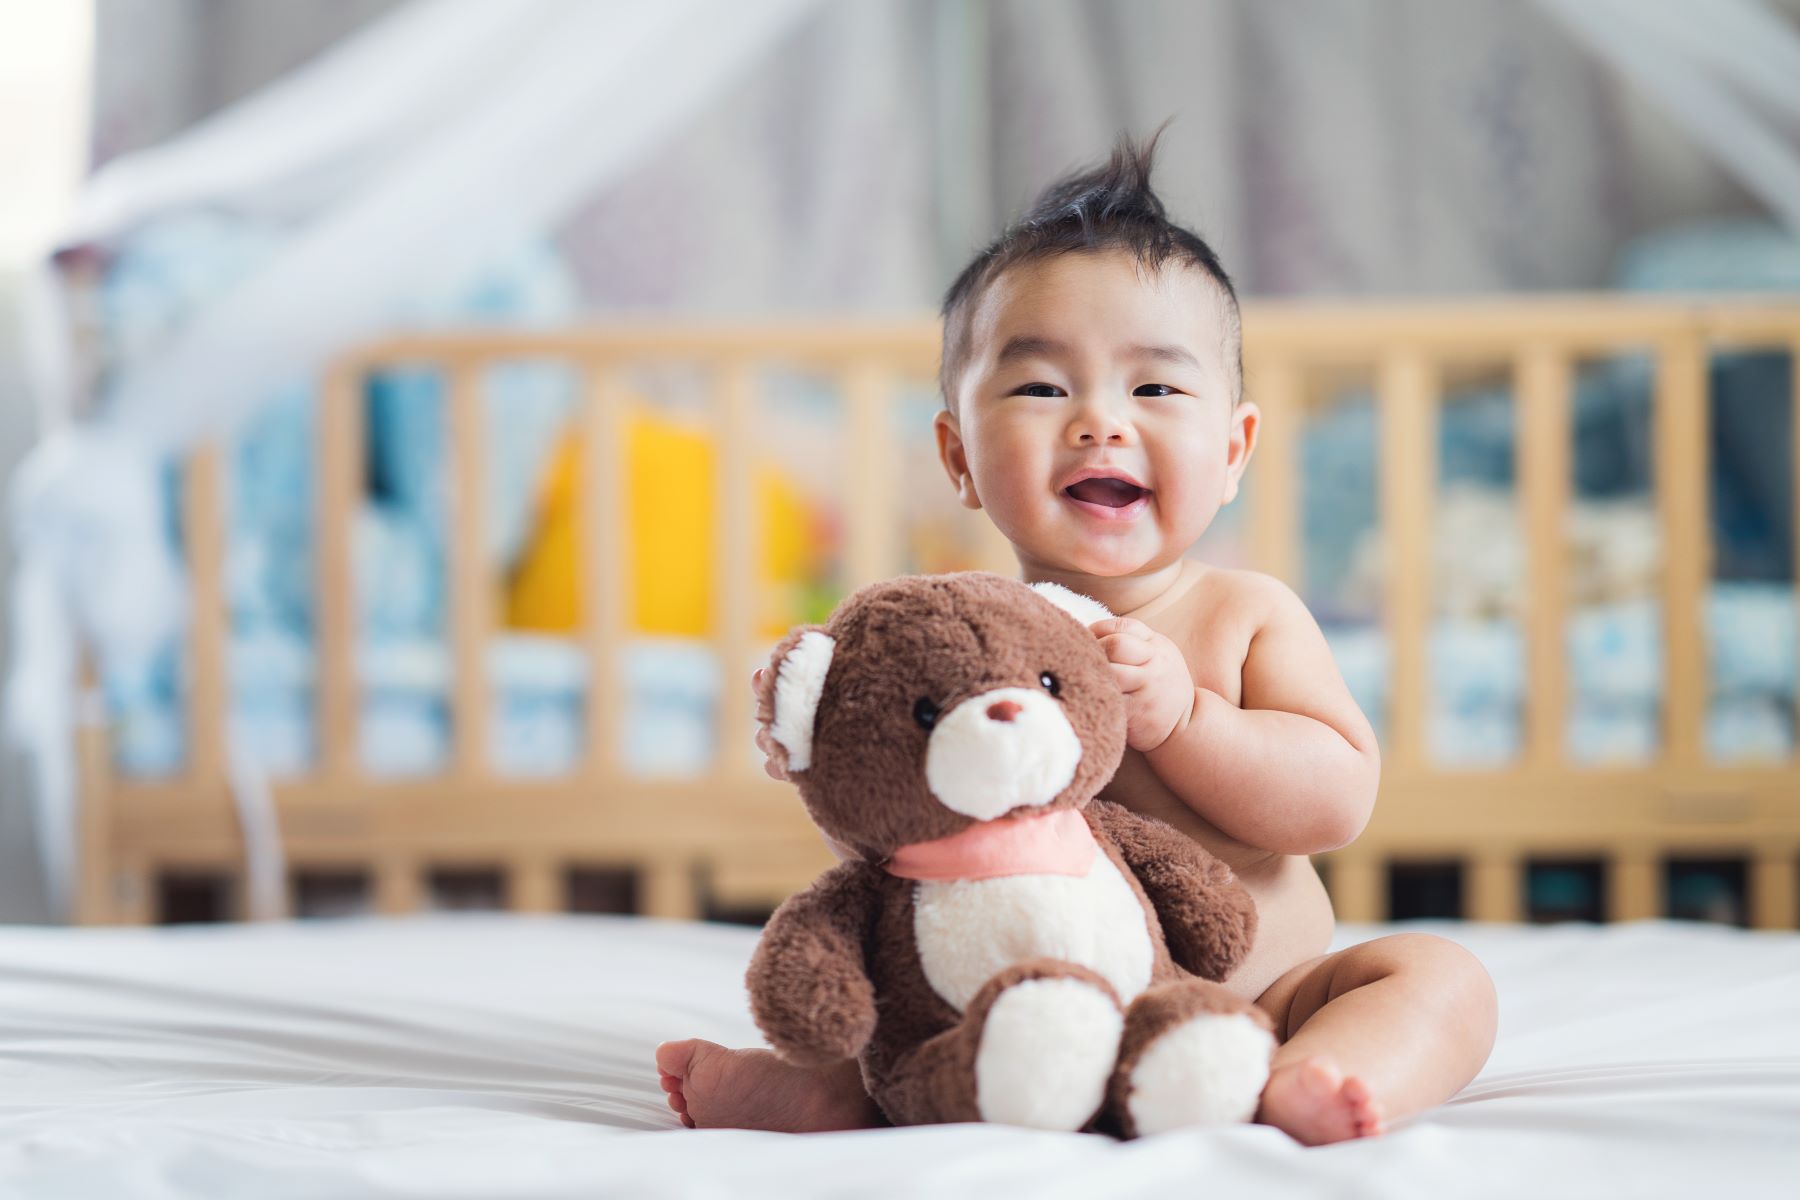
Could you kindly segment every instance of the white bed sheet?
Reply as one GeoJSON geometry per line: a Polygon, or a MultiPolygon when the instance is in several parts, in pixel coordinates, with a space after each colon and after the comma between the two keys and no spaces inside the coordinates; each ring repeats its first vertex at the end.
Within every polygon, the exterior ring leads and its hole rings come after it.
{"type": "MultiPolygon", "coordinates": [[[[1007,1194],[1032,1197],[1123,1195],[1610,1196],[1800,1196],[1800,937],[1668,924],[1540,929],[1425,925],[1465,943],[1490,966],[1502,997],[1502,1036],[1486,1071],[1458,1100],[1379,1139],[1304,1151],[1272,1129],[1250,1126],[1131,1142],[971,1125],[799,1137],[679,1128],[663,1103],[649,1058],[658,1040],[687,1034],[751,1044],[740,979],[755,933],[737,928],[628,919],[469,916],[269,926],[97,931],[0,928],[0,1196],[512,1197],[1007,1194]]],[[[1341,943],[1381,931],[1345,930],[1341,943]]]]}

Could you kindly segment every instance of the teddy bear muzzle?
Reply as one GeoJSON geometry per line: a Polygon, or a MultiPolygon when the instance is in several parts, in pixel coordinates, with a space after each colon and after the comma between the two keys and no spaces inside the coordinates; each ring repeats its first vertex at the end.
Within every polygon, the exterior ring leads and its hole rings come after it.
{"type": "Polygon", "coordinates": [[[1039,689],[997,688],[966,698],[936,719],[928,743],[925,768],[926,783],[937,800],[952,811],[981,820],[995,819],[1017,808],[1047,805],[1070,785],[1082,756],[1082,744],[1059,703],[1039,689]]]}

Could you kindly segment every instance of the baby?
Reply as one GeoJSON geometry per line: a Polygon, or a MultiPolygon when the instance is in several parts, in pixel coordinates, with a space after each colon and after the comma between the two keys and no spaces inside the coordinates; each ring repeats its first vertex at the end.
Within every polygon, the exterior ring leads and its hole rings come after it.
{"type": "MultiPolygon", "coordinates": [[[[1311,1146],[1368,1135],[1455,1095],[1485,1063],[1496,1030],[1495,990],[1481,965],[1457,944],[1425,934],[1394,934],[1327,955],[1334,914],[1308,856],[1346,845],[1366,825],[1376,796],[1380,755],[1370,726],[1345,687],[1318,626],[1291,590],[1266,575],[1206,566],[1186,555],[1238,488],[1260,426],[1257,406],[1241,398],[1240,319],[1233,286],[1207,243],[1169,220],[1149,181],[1155,138],[1141,147],[1123,139],[1107,166],[1060,181],[962,272],[945,298],[941,381],[947,406],[935,423],[939,456],[962,505],[984,511],[1013,546],[1025,581],[1054,581],[1099,600],[1119,616],[1093,625],[1128,703],[1128,753],[1103,797],[1171,824],[1230,865],[1258,904],[1258,941],[1225,986],[1269,1013],[1280,1042],[1256,1118],[1311,1146]]],[[[688,1125],[826,1131],[881,1123],[853,1062],[814,1071],[787,1065],[770,1052],[689,1040],[660,1045],[655,1056],[670,1103],[688,1125]]]]}

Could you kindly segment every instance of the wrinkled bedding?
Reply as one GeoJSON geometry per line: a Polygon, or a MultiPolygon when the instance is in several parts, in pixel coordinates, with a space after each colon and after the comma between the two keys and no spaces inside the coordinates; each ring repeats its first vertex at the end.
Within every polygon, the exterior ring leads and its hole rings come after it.
{"type": "MultiPolygon", "coordinates": [[[[1800,1171],[1800,937],[1665,923],[1539,928],[1439,925],[1486,961],[1502,995],[1501,1037],[1488,1067],[1460,1098],[1375,1140],[1304,1151],[1270,1128],[1241,1127],[1119,1144],[1097,1137],[966,1126],[805,1136],[681,1129],[663,1103],[649,1057],[657,1041],[688,1034],[753,1045],[741,982],[753,930],[637,919],[485,916],[140,930],[0,929],[0,1196],[516,1197],[1020,1194],[1034,1197],[1189,1194],[1421,1197],[1791,1195],[1800,1171]]],[[[1340,944],[1385,931],[1342,930],[1340,944]]]]}

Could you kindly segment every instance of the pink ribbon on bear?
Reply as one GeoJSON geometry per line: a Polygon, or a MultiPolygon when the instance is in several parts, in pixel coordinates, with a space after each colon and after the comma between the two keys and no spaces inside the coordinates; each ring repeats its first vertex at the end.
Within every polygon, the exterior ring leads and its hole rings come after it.
{"type": "Polygon", "coordinates": [[[883,866],[888,873],[902,878],[924,881],[976,880],[1030,874],[1086,876],[1098,848],[1085,817],[1078,809],[1062,808],[1046,814],[1008,817],[977,823],[949,837],[900,846],[883,866]]]}

